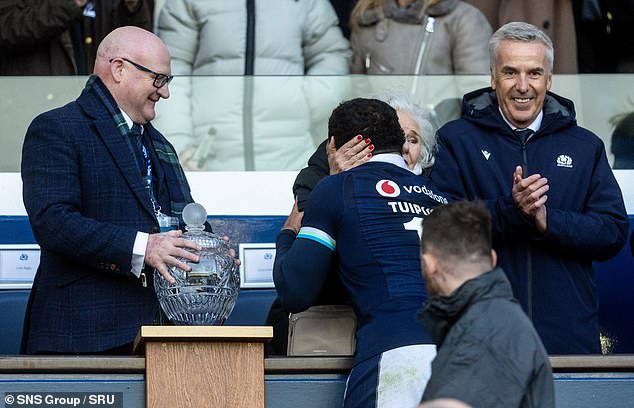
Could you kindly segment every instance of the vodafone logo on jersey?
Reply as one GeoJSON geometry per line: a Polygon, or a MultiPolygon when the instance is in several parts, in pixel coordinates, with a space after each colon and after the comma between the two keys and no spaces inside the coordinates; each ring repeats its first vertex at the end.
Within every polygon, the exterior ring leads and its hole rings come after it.
{"type": "Polygon", "coordinates": [[[396,197],[400,195],[400,188],[394,181],[384,179],[377,182],[376,187],[377,192],[382,196],[387,197],[396,197]]]}

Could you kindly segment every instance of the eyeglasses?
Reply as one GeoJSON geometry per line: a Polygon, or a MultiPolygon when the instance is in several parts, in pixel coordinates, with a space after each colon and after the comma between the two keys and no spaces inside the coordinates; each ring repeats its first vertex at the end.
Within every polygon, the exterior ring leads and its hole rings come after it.
{"type": "MultiPolygon", "coordinates": [[[[174,77],[173,75],[169,75],[158,73],[147,68],[126,58],[122,57],[119,58],[131,64],[136,68],[141,71],[149,73],[154,75],[154,79],[153,86],[158,89],[168,84],[174,77]]],[[[109,63],[112,63],[112,61],[119,57],[109,59],[109,63]]]]}

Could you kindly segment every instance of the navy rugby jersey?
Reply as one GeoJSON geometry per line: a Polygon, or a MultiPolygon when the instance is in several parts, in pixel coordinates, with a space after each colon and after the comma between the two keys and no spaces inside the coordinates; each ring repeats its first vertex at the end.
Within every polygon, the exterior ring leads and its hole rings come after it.
{"type": "Polygon", "coordinates": [[[406,345],[432,343],[431,339],[421,326],[416,315],[426,297],[420,262],[420,234],[422,221],[433,209],[448,201],[427,178],[410,173],[400,155],[393,154],[377,155],[370,162],[339,174],[322,179],[313,190],[306,205],[301,228],[297,237],[291,230],[283,230],[276,240],[277,249],[274,270],[274,280],[282,303],[291,312],[303,311],[314,303],[333,261],[335,262],[342,281],[348,292],[358,318],[356,363],[385,351],[406,345]]]}

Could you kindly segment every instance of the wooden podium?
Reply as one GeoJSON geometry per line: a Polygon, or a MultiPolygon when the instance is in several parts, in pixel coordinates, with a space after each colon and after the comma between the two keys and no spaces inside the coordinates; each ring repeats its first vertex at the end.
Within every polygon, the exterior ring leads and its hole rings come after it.
{"type": "Polygon", "coordinates": [[[264,343],[273,337],[273,328],[268,326],[143,326],[135,341],[135,351],[140,351],[145,347],[146,365],[146,408],[169,407],[179,408],[204,407],[264,407],[264,343]]]}

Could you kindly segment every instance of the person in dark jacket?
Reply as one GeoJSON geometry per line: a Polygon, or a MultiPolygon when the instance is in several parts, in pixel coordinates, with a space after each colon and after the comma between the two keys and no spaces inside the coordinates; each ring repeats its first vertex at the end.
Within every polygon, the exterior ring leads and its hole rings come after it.
{"type": "Polygon", "coordinates": [[[41,249],[41,256],[26,311],[21,349],[22,354],[130,354],[133,341],[141,326],[153,323],[159,306],[153,284],[154,270],[171,283],[176,282],[167,269],[172,266],[191,271],[183,260],[198,262],[200,245],[180,237],[182,231],[160,232],[166,217],[178,217],[181,224],[183,207],[193,201],[190,188],[173,147],[152,124],[156,103],[170,96],[169,83],[172,78],[169,52],[165,44],[154,34],[137,27],[121,27],[106,36],[99,47],[94,72],[77,100],[37,116],[27,130],[22,151],[21,171],[24,204],[35,239],[41,249]]]}
{"type": "Polygon", "coordinates": [[[154,5],[154,0],[0,0],[0,52],[3,56],[0,60],[0,75],[61,75],[88,74],[92,72],[97,49],[101,41],[109,32],[118,27],[133,25],[151,31],[153,24],[152,18],[154,5]]]}
{"type": "Polygon", "coordinates": [[[428,297],[420,319],[437,346],[437,355],[432,363],[432,374],[423,393],[423,401],[439,398],[454,398],[476,407],[499,408],[555,407],[552,371],[547,354],[533,326],[513,296],[509,282],[504,273],[496,264],[496,252],[492,249],[491,216],[485,206],[478,202],[459,201],[437,207],[425,220],[421,244],[421,261],[428,297]]]}
{"type": "Polygon", "coordinates": [[[573,102],[549,91],[552,80],[553,50],[551,40],[541,31],[528,23],[508,23],[495,32],[490,41],[491,87],[474,91],[464,96],[462,117],[441,127],[438,132],[439,149],[431,176],[439,188],[455,198],[482,199],[492,214],[494,246],[517,299],[533,322],[549,354],[601,353],[597,293],[593,277],[592,262],[608,259],[618,253],[627,240],[628,220],[622,194],[608,163],[604,144],[595,134],[577,125],[573,102]]]}

